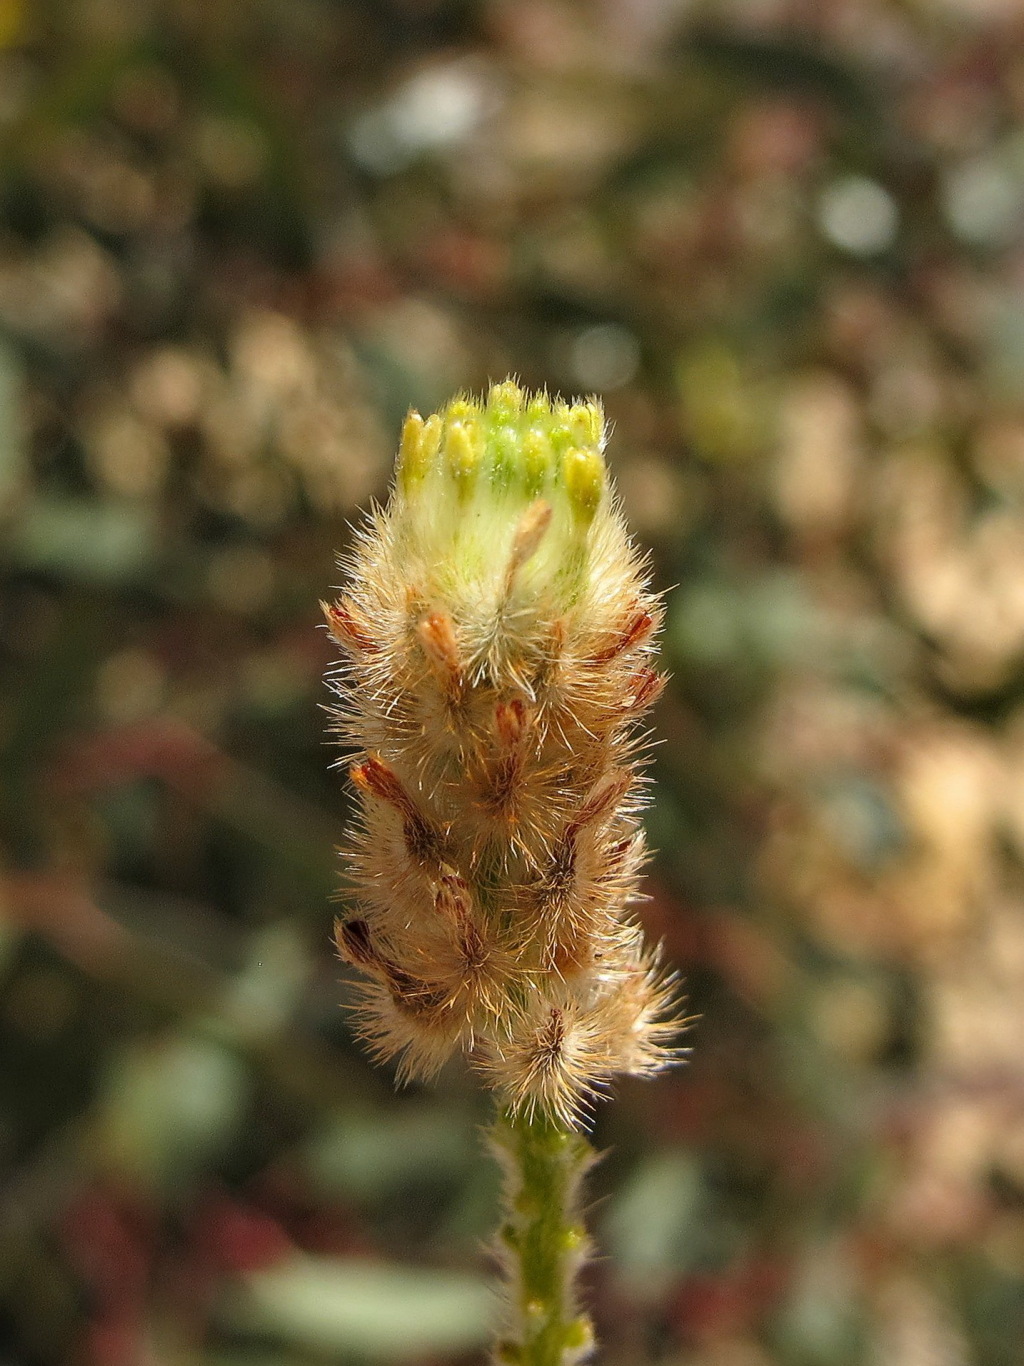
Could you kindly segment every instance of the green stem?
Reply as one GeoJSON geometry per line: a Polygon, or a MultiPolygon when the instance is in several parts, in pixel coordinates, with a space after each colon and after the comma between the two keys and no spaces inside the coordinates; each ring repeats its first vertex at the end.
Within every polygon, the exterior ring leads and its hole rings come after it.
{"type": "Polygon", "coordinates": [[[497,1120],[492,1135],[506,1174],[504,1222],[500,1234],[501,1253],[507,1270],[509,1308],[508,1336],[498,1345],[497,1360],[516,1366],[569,1366],[586,1356],[594,1344],[589,1316],[579,1311],[575,1285],[577,1274],[588,1254],[589,1243],[579,1207],[579,1187],[583,1176],[596,1157],[591,1147],[580,1135],[565,1130],[541,1116],[530,1117],[505,1115],[497,1120]]]}

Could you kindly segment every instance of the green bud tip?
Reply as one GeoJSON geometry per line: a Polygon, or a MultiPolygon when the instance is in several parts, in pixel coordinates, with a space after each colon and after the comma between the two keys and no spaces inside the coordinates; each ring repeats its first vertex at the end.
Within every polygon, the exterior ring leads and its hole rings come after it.
{"type": "Polygon", "coordinates": [[[410,410],[403,425],[398,462],[398,477],[401,487],[408,489],[423,478],[429,466],[429,460],[425,458],[424,444],[423,440],[424,424],[422,417],[416,410],[410,410]]]}
{"type": "Polygon", "coordinates": [[[600,503],[604,488],[605,476],[604,462],[599,452],[593,449],[575,447],[567,450],[562,463],[562,475],[574,511],[581,520],[590,521],[600,503]]]}
{"type": "Polygon", "coordinates": [[[447,466],[457,485],[461,494],[468,494],[473,484],[479,462],[479,453],[475,438],[476,434],[466,421],[453,421],[446,424],[444,440],[444,455],[447,466]]]}
{"type": "MultiPolygon", "coordinates": [[[[512,379],[491,386],[484,399],[461,395],[425,420],[416,411],[410,412],[404,424],[398,466],[398,487],[404,494],[418,496],[433,470],[455,483],[460,500],[483,496],[487,487],[493,496],[515,495],[531,499],[543,495],[555,505],[564,498],[578,523],[588,525],[601,503],[607,483],[603,456],[604,418],[600,404],[594,399],[568,404],[543,392],[527,393],[512,379]]],[[[422,497],[433,496],[424,487],[422,497]]]]}

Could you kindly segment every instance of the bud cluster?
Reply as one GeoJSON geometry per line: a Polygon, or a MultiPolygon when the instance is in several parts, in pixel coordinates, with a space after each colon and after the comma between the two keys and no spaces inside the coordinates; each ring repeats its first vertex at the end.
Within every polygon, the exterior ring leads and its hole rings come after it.
{"type": "Polygon", "coordinates": [[[541,1114],[566,1125],[579,1123],[588,1100],[617,1074],[654,1073],[672,1059],[672,991],[628,910],[645,851],[638,819],[643,741],[636,724],[664,684],[651,662],[661,611],[607,482],[602,410],[595,401],[567,405],[508,382],[492,386],[484,402],[461,397],[424,421],[415,411],[406,418],[394,488],[388,506],[373,511],[345,565],[347,588],[325,612],[330,633],[342,649],[333,714],[340,743],[357,756],[350,769],[361,812],[347,851],[359,910],[337,924],[338,952],[365,975],[358,1010],[362,1033],[381,1058],[399,1057],[402,1076],[428,1077],[458,1048],[467,1052],[512,1113],[541,1114]]]}

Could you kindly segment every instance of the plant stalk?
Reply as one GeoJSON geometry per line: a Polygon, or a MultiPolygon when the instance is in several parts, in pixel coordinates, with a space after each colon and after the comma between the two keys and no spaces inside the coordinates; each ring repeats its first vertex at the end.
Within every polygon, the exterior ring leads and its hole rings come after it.
{"type": "Polygon", "coordinates": [[[570,1366],[586,1357],[594,1345],[590,1317],[579,1309],[576,1284],[578,1273],[591,1248],[580,1210],[579,1191],[583,1177],[597,1156],[584,1138],[537,1113],[532,1116],[503,1114],[497,1120],[491,1134],[505,1173],[503,1223],[499,1234],[500,1254],[505,1268],[509,1309],[506,1335],[498,1344],[496,1359],[511,1366],[570,1366]]]}

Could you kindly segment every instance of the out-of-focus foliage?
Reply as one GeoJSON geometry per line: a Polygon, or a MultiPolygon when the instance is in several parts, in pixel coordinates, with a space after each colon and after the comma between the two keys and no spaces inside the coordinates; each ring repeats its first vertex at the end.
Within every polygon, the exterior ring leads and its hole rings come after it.
{"type": "Polygon", "coordinates": [[[607,1366],[1021,1366],[1024,1328],[1024,28],[1018,0],[5,0],[0,5],[0,820],[0,1329],[11,1366],[306,1366],[329,1362],[478,1360],[488,1333],[483,1240],[495,1214],[494,1174],[475,1133],[487,1107],[461,1070],[398,1097],[354,1047],[340,1003],[352,989],[328,948],[344,796],[322,740],[321,675],[331,656],[315,619],[356,509],[383,491],[401,413],[515,371],[527,384],[603,393],[616,428],[611,457],[632,522],[671,595],[665,653],[675,678],[659,710],[647,925],[685,972],[698,1023],[692,1066],[656,1084],[630,1085],[600,1114],[593,1223],[608,1257],[590,1272],[607,1366]]]}

